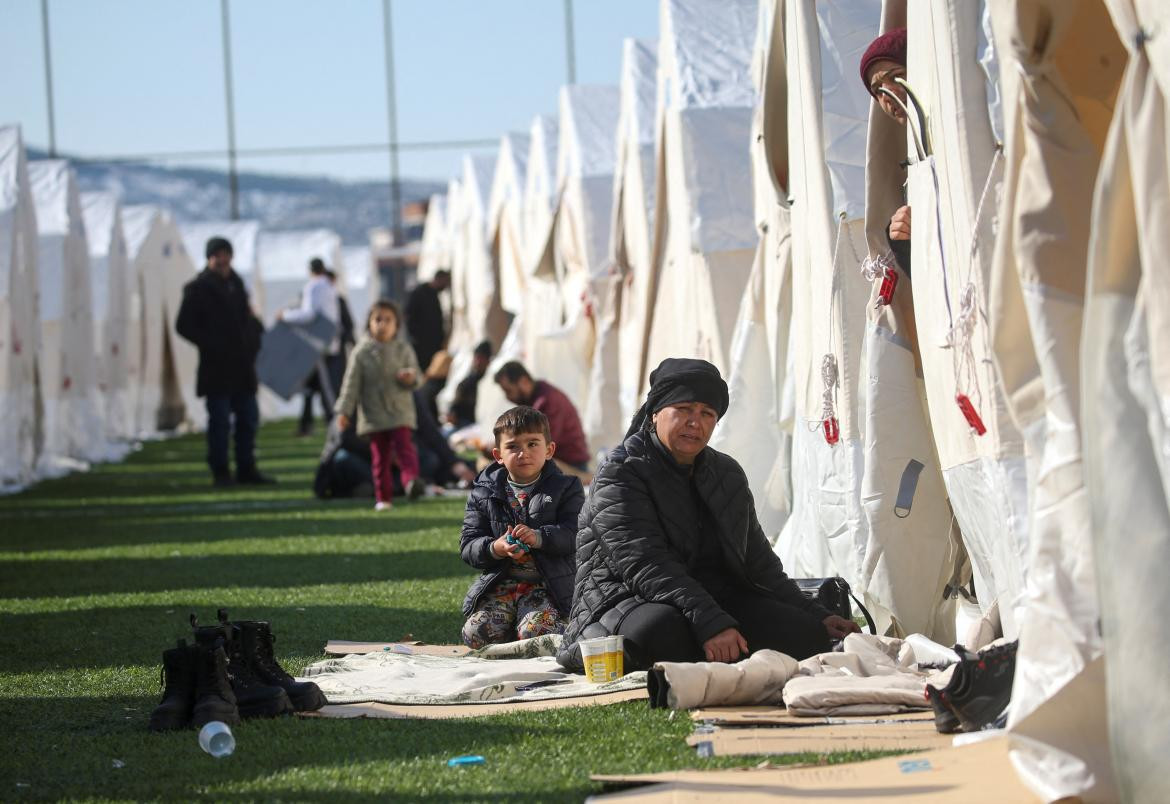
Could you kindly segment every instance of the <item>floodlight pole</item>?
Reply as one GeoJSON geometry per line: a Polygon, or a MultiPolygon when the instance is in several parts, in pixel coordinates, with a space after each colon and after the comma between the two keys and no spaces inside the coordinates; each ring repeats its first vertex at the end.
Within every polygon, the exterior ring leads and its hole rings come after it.
{"type": "Polygon", "coordinates": [[[48,132],[49,140],[49,157],[56,157],[55,118],[51,61],[48,0],[41,0],[42,30],[45,82],[47,101],[48,132]]]}
{"type": "Polygon", "coordinates": [[[576,83],[576,65],[574,25],[572,0],[564,0],[564,9],[566,49],[567,83],[571,85],[576,83]]]}
{"type": "Polygon", "coordinates": [[[395,246],[403,246],[403,228],[401,187],[399,167],[399,145],[397,119],[396,87],[391,0],[383,0],[384,45],[385,72],[389,151],[391,220],[395,246]]]}
{"type": "Polygon", "coordinates": [[[221,0],[221,24],[224,80],[228,149],[230,207],[230,219],[239,220],[239,185],[237,163],[234,110],[234,100],[232,76],[231,43],[228,0],[221,0]]]}

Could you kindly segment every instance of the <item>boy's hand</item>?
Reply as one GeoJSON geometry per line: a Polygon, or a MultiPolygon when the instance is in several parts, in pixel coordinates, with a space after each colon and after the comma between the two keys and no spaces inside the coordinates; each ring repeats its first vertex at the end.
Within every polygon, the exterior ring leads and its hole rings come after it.
{"type": "Polygon", "coordinates": [[[350,422],[349,417],[342,413],[336,415],[336,422],[339,429],[345,431],[349,426],[350,422]]]}
{"type": "Polygon", "coordinates": [[[513,527],[512,532],[513,537],[533,549],[539,549],[542,541],[540,534],[524,524],[518,524],[513,527]]]}
{"type": "Polygon", "coordinates": [[[515,561],[519,563],[526,563],[532,560],[531,556],[528,554],[520,544],[512,544],[508,542],[508,532],[493,541],[491,548],[493,554],[500,558],[507,558],[515,561]]]}

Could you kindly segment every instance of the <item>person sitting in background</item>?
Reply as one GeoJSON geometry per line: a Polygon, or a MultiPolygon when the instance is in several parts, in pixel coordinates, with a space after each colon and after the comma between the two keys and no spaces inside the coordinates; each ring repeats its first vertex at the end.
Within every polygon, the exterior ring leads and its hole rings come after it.
{"type": "Polygon", "coordinates": [[[484,340],[475,347],[470,373],[457,385],[447,420],[457,429],[476,423],[476,408],[478,393],[478,385],[486,373],[492,357],[492,346],[490,341],[484,340]]]}
{"type": "Polygon", "coordinates": [[[412,499],[420,497],[424,490],[419,474],[418,458],[411,435],[417,421],[412,391],[421,383],[414,351],[404,339],[398,337],[398,309],[391,301],[381,300],[371,305],[365,334],[358,343],[346,371],[337,405],[337,425],[345,431],[356,410],[358,435],[371,437],[371,468],[376,500],[375,511],[391,510],[393,495],[391,462],[396,459],[403,485],[412,499]]]}
{"type": "Polygon", "coordinates": [[[564,393],[546,381],[533,379],[525,367],[517,361],[510,361],[501,366],[494,377],[509,402],[515,405],[526,405],[542,412],[548,418],[552,440],[557,443],[557,461],[564,471],[588,473],[589,455],[587,445],[579,415],[574,405],[564,393]]]}
{"type": "Polygon", "coordinates": [[[415,446],[419,456],[420,476],[426,481],[436,486],[445,487],[458,484],[461,488],[468,488],[474,482],[475,474],[471,466],[465,461],[459,458],[450,447],[428,405],[425,388],[413,392],[417,421],[414,437],[415,446]]]}
{"type": "MultiPolygon", "coordinates": [[[[310,278],[302,291],[299,307],[278,311],[277,320],[290,324],[303,326],[311,323],[319,316],[326,318],[336,327],[340,328],[340,311],[337,294],[324,262],[319,258],[313,258],[309,264],[310,278]]],[[[327,424],[332,415],[330,400],[336,392],[335,384],[326,391],[322,383],[323,379],[332,383],[336,379],[331,377],[321,378],[319,369],[315,368],[304,381],[304,401],[298,431],[301,436],[311,435],[312,429],[313,397],[320,394],[324,420],[327,424]]],[[[340,352],[340,340],[336,333],[325,357],[325,366],[331,373],[340,352]]]]}
{"type": "Polygon", "coordinates": [[[574,602],[558,661],[568,669],[581,669],[579,640],[622,634],[630,667],[643,670],[660,661],[733,662],[755,650],[773,649],[799,660],[831,649],[831,640],[859,630],[856,624],[830,612],[805,596],[785,572],[758,522],[745,471],[734,459],[707,446],[715,425],[729,405],[728,387],[715,367],[704,360],[667,358],[650,375],[651,388],[622,442],[599,467],[579,522],[574,602]]]}
{"type": "Polygon", "coordinates": [[[343,431],[338,421],[334,420],[329,425],[314,482],[314,494],[321,499],[364,497],[373,497],[373,486],[371,480],[371,453],[369,443],[358,436],[355,423],[351,421],[343,431]]]}
{"type": "Polygon", "coordinates": [[[436,421],[440,420],[437,398],[448,382],[452,361],[450,353],[444,349],[440,349],[432,358],[424,373],[424,382],[421,391],[431,415],[436,421]]]}
{"type": "MultiPolygon", "coordinates": [[[[861,79],[881,110],[900,124],[906,125],[906,115],[903,106],[908,102],[906,90],[897,80],[906,76],[907,32],[905,28],[895,28],[876,38],[863,54],[860,64],[861,79]]],[[[911,274],[910,240],[911,236],[911,208],[905,204],[894,211],[887,229],[887,240],[898,264],[909,278],[911,274]]]]}
{"type": "Polygon", "coordinates": [[[575,569],[575,542],[578,515],[584,500],[582,485],[576,478],[562,474],[552,459],[557,446],[550,438],[549,421],[541,412],[522,405],[506,411],[495,423],[493,456],[496,462],[479,474],[468,500],[460,541],[462,560],[483,573],[471,584],[462,609],[466,619],[462,632],[462,642],[473,648],[564,631],[564,619],[572,604],[572,586],[575,569]]]}

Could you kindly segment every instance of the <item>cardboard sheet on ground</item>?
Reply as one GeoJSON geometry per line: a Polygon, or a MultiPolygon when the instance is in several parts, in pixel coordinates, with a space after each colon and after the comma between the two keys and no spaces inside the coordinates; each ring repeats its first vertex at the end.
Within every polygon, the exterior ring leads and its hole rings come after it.
{"type": "Polygon", "coordinates": [[[854,717],[828,716],[807,717],[794,715],[782,707],[766,706],[738,706],[734,707],[711,707],[692,710],[691,715],[693,721],[717,726],[734,727],[771,726],[800,727],[824,725],[842,725],[854,723],[880,722],[884,723],[924,721],[933,722],[933,712],[922,711],[854,717]]]}
{"type": "Polygon", "coordinates": [[[907,756],[890,757],[858,763],[790,769],[755,769],[671,772],[639,775],[595,775],[590,778],[609,784],[639,784],[651,786],[592,799],[648,802],[727,800],[733,796],[737,802],[804,800],[815,797],[818,802],[897,801],[902,802],[949,801],[1039,802],[1020,782],[1009,760],[1006,740],[995,739],[960,748],[948,748],[907,756]]]}
{"type": "Polygon", "coordinates": [[[522,700],[499,703],[488,703],[444,705],[398,705],[375,703],[328,705],[314,712],[301,713],[303,716],[333,718],[418,719],[437,720],[482,717],[519,712],[533,712],[576,707],[605,705],[645,699],[647,695],[645,688],[593,695],[535,700],[522,700]]]}
{"type": "Polygon", "coordinates": [[[952,737],[938,733],[932,721],[877,722],[862,719],[855,723],[798,727],[789,726],[712,728],[694,733],[687,738],[687,743],[698,750],[701,756],[718,756],[818,753],[849,751],[905,750],[914,751],[952,746],[952,737]]]}
{"type": "Polygon", "coordinates": [[[631,673],[607,683],[591,685],[583,675],[567,673],[557,664],[555,655],[560,645],[560,635],[548,635],[511,643],[490,646],[459,656],[414,652],[414,646],[399,645],[400,650],[379,650],[322,660],[306,668],[303,675],[318,684],[331,704],[376,703],[398,705],[443,705],[497,703],[585,697],[646,688],[646,672],[631,673]]]}

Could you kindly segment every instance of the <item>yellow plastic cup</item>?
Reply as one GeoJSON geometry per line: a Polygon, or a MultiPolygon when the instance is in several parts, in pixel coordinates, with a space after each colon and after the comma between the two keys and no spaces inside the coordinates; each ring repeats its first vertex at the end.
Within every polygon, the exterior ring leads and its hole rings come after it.
{"type": "Polygon", "coordinates": [[[620,635],[614,635],[606,638],[606,668],[608,679],[612,681],[622,677],[624,673],[624,637],[620,635]]]}
{"type": "Polygon", "coordinates": [[[608,673],[608,649],[609,637],[601,637],[596,639],[583,640],[579,643],[587,680],[591,683],[603,683],[609,680],[608,673]]]}

